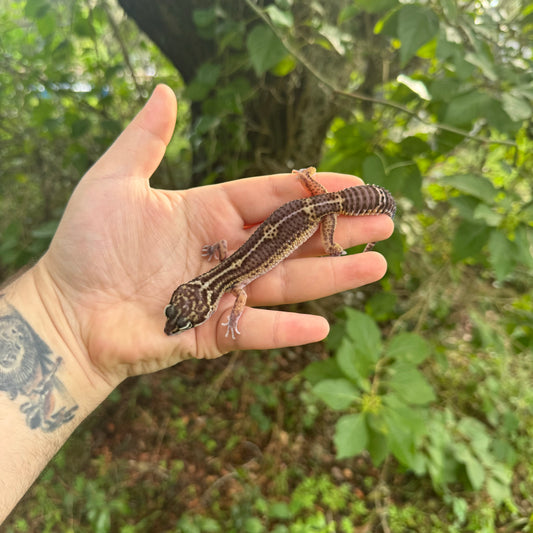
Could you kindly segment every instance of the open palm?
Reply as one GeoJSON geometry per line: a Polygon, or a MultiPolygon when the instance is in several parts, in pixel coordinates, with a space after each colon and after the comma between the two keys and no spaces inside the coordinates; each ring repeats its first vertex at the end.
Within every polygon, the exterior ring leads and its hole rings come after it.
{"type": "MultiPolygon", "coordinates": [[[[328,324],[322,317],[259,309],[246,309],[240,321],[241,334],[234,340],[225,336],[224,322],[235,298],[226,294],[215,314],[203,325],[172,337],[163,334],[165,318],[163,310],[176,286],[198,275],[210,266],[200,254],[202,246],[226,238],[230,253],[244,242],[256,225],[284,202],[306,195],[297,179],[289,174],[260,177],[182,191],[164,191],[150,188],[149,179],[159,163],[173,132],[176,110],[175,97],[168,87],[159,86],[145,107],[106,153],[80,182],[71,199],[49,250],[40,262],[61,301],[80,350],[98,372],[114,383],[130,375],[154,371],[191,357],[214,358],[234,348],[271,348],[317,341],[327,334],[328,324]]],[[[375,281],[383,275],[386,267],[384,259],[377,253],[331,258],[315,257],[322,253],[318,236],[314,236],[299,252],[248,287],[248,304],[265,306],[313,299],[375,281]]],[[[390,235],[393,225],[387,216],[372,217],[341,217],[336,238],[344,246],[383,239],[390,235]]],[[[317,177],[330,191],[357,184],[356,178],[339,174],[322,173],[317,177]]]]}

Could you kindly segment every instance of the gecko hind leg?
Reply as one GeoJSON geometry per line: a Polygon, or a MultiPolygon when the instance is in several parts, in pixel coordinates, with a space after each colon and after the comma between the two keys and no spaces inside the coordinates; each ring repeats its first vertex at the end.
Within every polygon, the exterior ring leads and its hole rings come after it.
{"type": "MultiPolygon", "coordinates": [[[[323,218],[320,225],[321,236],[323,245],[326,253],[331,256],[337,256],[346,255],[345,251],[338,243],[334,242],[334,235],[337,219],[337,214],[331,214],[323,218]]],[[[314,196],[328,192],[326,188],[312,177],[317,170],[313,167],[309,167],[307,168],[293,171],[293,173],[297,174],[299,179],[306,189],[314,196]]]]}

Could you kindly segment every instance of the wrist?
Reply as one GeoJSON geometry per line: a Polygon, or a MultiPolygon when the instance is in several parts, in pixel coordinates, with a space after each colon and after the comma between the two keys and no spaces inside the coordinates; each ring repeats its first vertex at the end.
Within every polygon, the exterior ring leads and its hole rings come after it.
{"type": "Polygon", "coordinates": [[[87,365],[82,344],[77,342],[75,330],[56,290],[47,277],[42,265],[38,263],[6,287],[0,295],[0,436],[0,471],[2,475],[0,486],[0,524],[16,503],[75,428],[109,393],[113,388],[87,365]]]}
{"type": "MultiPolygon", "coordinates": [[[[48,372],[54,372],[54,378],[60,382],[64,395],[72,397],[70,402],[76,405],[76,418],[82,419],[107,397],[114,388],[91,364],[86,348],[81,339],[78,322],[71,308],[54,283],[42,260],[4,289],[3,294],[1,315],[8,313],[20,315],[18,319],[25,334],[32,337],[26,341],[36,343],[34,351],[30,346],[25,346],[33,356],[37,357],[40,365],[44,365],[48,372]]],[[[68,405],[63,406],[68,410],[68,405]]]]}

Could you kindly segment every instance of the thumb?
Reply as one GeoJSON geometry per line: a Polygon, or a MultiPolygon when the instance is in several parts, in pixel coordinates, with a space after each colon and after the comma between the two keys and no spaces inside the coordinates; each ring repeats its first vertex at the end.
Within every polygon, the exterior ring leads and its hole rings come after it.
{"type": "Polygon", "coordinates": [[[131,177],[149,179],[161,161],[174,130],[177,110],[176,98],[173,92],[167,85],[159,84],[155,89],[146,104],[107,151],[88,173],[94,177],[131,177]]]}

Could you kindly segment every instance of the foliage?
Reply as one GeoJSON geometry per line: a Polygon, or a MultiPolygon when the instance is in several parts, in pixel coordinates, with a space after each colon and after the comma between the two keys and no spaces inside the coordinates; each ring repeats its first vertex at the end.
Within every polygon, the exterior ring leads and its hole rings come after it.
{"type": "MultiPolygon", "coordinates": [[[[58,506],[65,506],[77,531],[142,531],[173,519],[177,531],[352,531],[356,526],[374,531],[527,531],[531,529],[533,478],[531,459],[533,432],[532,358],[533,322],[532,67],[533,10],[526,3],[512,0],[493,2],[364,0],[325,2],[281,0],[264,4],[215,2],[192,12],[198,37],[214,44],[216,55],[198,66],[184,93],[197,113],[186,137],[181,123],[169,156],[173,166],[163,165],[155,183],[175,188],[190,168],[191,153],[202,155],[196,165],[206,183],[250,169],[250,153],[269,171],[264,146],[283,145],[277,168],[288,164],[300,139],[316,135],[315,158],[323,147],[320,170],[352,173],[391,189],[399,204],[394,237],[377,247],[387,257],[390,275],[378,285],[317,304],[336,324],[325,347],[298,348],[270,354],[233,354],[229,368],[212,377],[205,366],[199,375],[172,376],[143,378],[108,403],[104,418],[122,429],[119,433],[93,422],[81,430],[72,448],[63,451],[32,492],[32,502],[8,526],[8,531],[58,530],[64,521],[58,506]],[[243,435],[262,451],[260,467],[228,460],[243,435]],[[297,118],[325,116],[324,129],[296,128],[297,118]],[[75,474],[76,442],[85,450],[98,449],[75,474]],[[311,98],[303,90],[305,84],[319,87],[323,100],[311,98]],[[307,387],[298,376],[302,366],[313,361],[304,374],[313,386],[307,387]],[[231,490],[211,491],[221,479],[231,484],[231,490]],[[214,495],[207,509],[200,504],[206,493],[214,495]],[[144,436],[128,446],[131,433],[144,436]]],[[[181,87],[176,73],[114,6],[106,2],[2,1],[0,19],[0,232],[0,272],[3,277],[39,255],[49,242],[68,196],[79,177],[114,138],[157,80],[181,87]]],[[[189,118],[184,105],[179,117],[189,118]]]]}
{"type": "Polygon", "coordinates": [[[436,395],[433,388],[418,368],[430,356],[430,346],[420,335],[405,332],[392,336],[384,346],[376,323],[366,314],[347,308],[342,332],[337,330],[336,335],[342,339],[335,351],[335,358],[314,363],[306,369],[306,375],[314,385],[313,390],[330,408],[346,413],[337,420],[334,438],[338,458],[352,457],[367,449],[375,465],[380,465],[390,452],[401,465],[419,475],[429,475],[436,489],[442,491],[449,484],[464,482],[467,487],[479,490],[484,486],[495,503],[510,499],[511,471],[499,458],[490,444],[496,436],[489,426],[471,417],[464,416],[458,421],[452,411],[435,408],[436,395]]]}
{"type": "MultiPolygon", "coordinates": [[[[179,87],[179,79],[149,43],[135,32],[133,26],[106,2],[54,2],[46,0],[2,0],[0,12],[0,208],[1,216],[0,272],[3,277],[39,256],[47,247],[72,189],[86,170],[107,148],[148,95],[153,86],[153,70],[161,79],[179,87]],[[127,54],[130,49],[136,50],[134,54],[127,54]],[[19,206],[25,206],[23,214],[19,206]]],[[[177,185],[177,178],[166,175],[166,184],[177,185]]]]}

